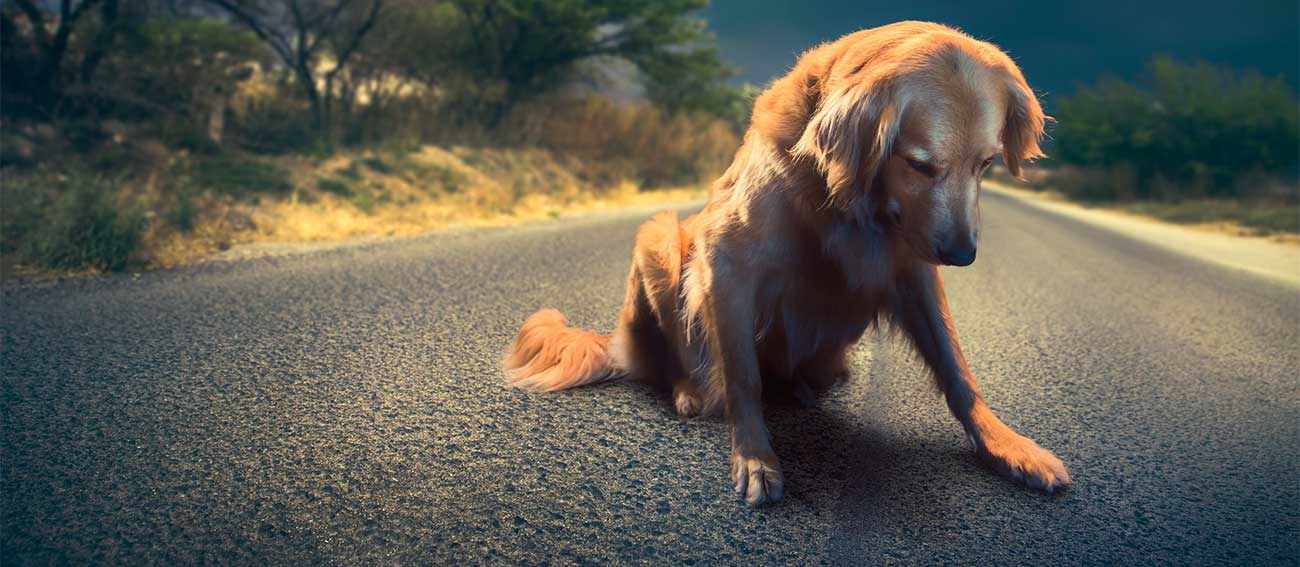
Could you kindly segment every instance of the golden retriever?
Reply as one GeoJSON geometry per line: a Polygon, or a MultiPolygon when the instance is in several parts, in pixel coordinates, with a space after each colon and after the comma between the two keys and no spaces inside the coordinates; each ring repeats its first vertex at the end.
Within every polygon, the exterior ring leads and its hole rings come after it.
{"type": "Polygon", "coordinates": [[[763,394],[786,393],[805,401],[848,376],[847,353],[868,328],[883,317],[907,335],[927,365],[982,462],[1030,486],[1050,492],[1070,484],[1067,468],[1051,453],[1003,424],[984,402],[959,346],[937,265],[966,266],[974,261],[980,226],[978,204],[981,177],[999,153],[1012,175],[1020,176],[1021,161],[1042,156],[1038,144],[1047,118],[1018,68],[999,48],[937,23],[903,22],[854,33],[806,52],[792,71],[772,84],[755,102],[751,126],[729,169],[716,181],[703,211],[681,222],[674,213],[660,213],[639,229],[618,328],[609,336],[571,329],[560,312],[546,308],[528,317],[503,362],[511,385],[550,392],[626,375],[664,386],[682,417],[724,411],[731,429],[734,488],[751,506],[777,501],[783,493],[783,477],[763,416],[763,394]]]}

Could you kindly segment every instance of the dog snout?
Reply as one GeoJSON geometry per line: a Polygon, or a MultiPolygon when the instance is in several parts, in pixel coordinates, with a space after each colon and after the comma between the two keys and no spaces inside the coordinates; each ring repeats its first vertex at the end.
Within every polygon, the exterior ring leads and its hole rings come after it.
{"type": "Polygon", "coordinates": [[[975,242],[972,240],[963,240],[956,242],[950,242],[939,247],[937,251],[937,256],[942,264],[955,266],[967,266],[973,263],[976,257],[977,249],[975,242]]]}

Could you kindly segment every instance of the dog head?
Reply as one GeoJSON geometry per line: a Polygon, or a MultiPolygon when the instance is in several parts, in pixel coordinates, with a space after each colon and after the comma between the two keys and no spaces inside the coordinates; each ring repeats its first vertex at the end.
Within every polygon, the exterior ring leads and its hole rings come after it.
{"type": "Polygon", "coordinates": [[[1043,156],[1038,145],[1047,118],[1014,62],[996,47],[943,26],[909,22],[860,32],[817,50],[821,56],[805,57],[810,88],[806,125],[789,148],[794,157],[811,161],[825,180],[829,202],[853,216],[883,224],[906,243],[916,256],[930,262],[963,266],[974,261],[980,229],[978,202],[981,177],[1000,154],[1011,174],[1021,176],[1021,161],[1043,156]]]}

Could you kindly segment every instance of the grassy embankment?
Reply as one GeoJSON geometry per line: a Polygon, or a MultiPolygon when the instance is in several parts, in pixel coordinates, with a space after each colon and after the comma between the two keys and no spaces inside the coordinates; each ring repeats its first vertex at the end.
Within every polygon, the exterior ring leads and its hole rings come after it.
{"type": "Polygon", "coordinates": [[[484,226],[556,218],[574,211],[689,200],[705,195],[707,182],[721,171],[738,141],[730,127],[685,116],[667,119],[650,107],[591,101],[559,113],[541,125],[548,137],[532,144],[437,145],[397,142],[314,155],[310,152],[270,155],[176,143],[138,133],[124,133],[88,153],[4,167],[2,245],[3,275],[37,277],[168,267],[197,262],[242,244],[266,242],[326,242],[358,237],[411,235],[450,226],[484,226]]]}
{"type": "Polygon", "coordinates": [[[1217,67],[1201,62],[1182,63],[1166,57],[1155,57],[1142,76],[1130,82],[1110,77],[1054,100],[1050,110],[1057,120],[1048,152],[1052,156],[1031,179],[1030,187],[1053,191],[1087,206],[1105,207],[1175,223],[1201,226],[1243,234],[1294,238],[1300,231],[1300,163],[1300,109],[1293,86],[1283,77],[1267,77],[1253,71],[1217,67]]]}
{"type": "MultiPolygon", "coordinates": [[[[1023,182],[1010,177],[1002,168],[995,167],[989,178],[1005,186],[1030,190],[1052,199],[1069,201],[1090,208],[1105,209],[1199,229],[1246,236],[1261,236],[1284,242],[1300,244],[1300,206],[1284,197],[1246,198],[1212,198],[1208,197],[1173,199],[1095,198],[1077,188],[1081,181],[1075,179],[1080,174],[1067,170],[1063,172],[1044,168],[1031,168],[1026,171],[1027,181],[1023,182]]],[[[1275,195],[1284,194],[1289,188],[1276,187],[1254,193],[1275,195]]],[[[1121,179],[1086,181],[1086,183],[1125,183],[1121,179]]],[[[1276,184],[1276,180],[1261,179],[1260,183],[1276,184]]]]}

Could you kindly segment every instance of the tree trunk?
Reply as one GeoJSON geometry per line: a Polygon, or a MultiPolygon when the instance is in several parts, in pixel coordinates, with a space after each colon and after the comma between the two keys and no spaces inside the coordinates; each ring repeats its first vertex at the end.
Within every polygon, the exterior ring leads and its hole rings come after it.
{"type": "Polygon", "coordinates": [[[118,15],[118,0],[106,0],[101,7],[101,28],[89,45],[83,58],[79,71],[81,83],[89,83],[93,77],[96,68],[112,42],[119,28],[117,21],[118,15]]]}
{"type": "Polygon", "coordinates": [[[312,73],[305,63],[301,63],[295,67],[295,73],[304,93],[308,100],[314,125],[318,135],[323,135],[325,131],[325,110],[322,105],[321,94],[316,84],[312,73]]]}
{"type": "Polygon", "coordinates": [[[321,124],[322,128],[321,132],[323,138],[329,141],[333,142],[333,135],[332,106],[335,74],[331,72],[326,75],[325,80],[325,86],[323,94],[321,124]]]}

